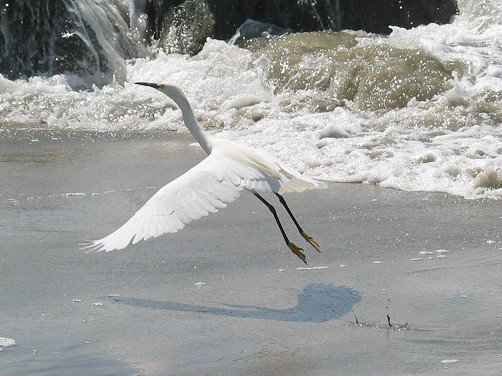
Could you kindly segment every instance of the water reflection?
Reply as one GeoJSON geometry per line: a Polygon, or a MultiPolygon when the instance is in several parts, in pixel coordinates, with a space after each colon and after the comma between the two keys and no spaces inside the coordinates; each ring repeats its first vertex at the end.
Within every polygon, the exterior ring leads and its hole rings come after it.
{"type": "Polygon", "coordinates": [[[115,302],[139,307],[184,312],[193,312],[232,317],[247,318],[292,322],[324,322],[339,318],[350,312],[353,306],[361,300],[361,294],[352,288],[344,286],[337,286],[330,284],[309,284],[298,295],[298,303],[293,307],[285,309],[277,309],[273,308],[248,305],[224,305],[229,308],[210,307],[201,305],[181,303],[166,301],[158,301],[134,298],[116,297],[113,298],[115,302]]]}

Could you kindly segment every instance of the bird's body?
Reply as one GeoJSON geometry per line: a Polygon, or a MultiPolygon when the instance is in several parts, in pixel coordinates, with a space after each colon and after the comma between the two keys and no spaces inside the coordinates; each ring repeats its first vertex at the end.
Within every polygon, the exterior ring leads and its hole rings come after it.
{"type": "Polygon", "coordinates": [[[176,232],[193,220],[217,211],[238,198],[243,190],[248,190],[255,194],[273,213],[288,247],[306,263],[305,256],[300,248],[289,241],[272,206],[260,196],[260,193],[276,193],[305,239],[318,250],[318,246],[314,239],[304,233],[280,194],[291,192],[300,192],[305,190],[322,187],[323,183],[304,176],[269,153],[230,141],[211,138],[197,123],[188,101],[180,89],[172,85],[137,83],[139,84],[154,87],[170,97],[181,109],[185,123],[192,134],[209,156],[188,171],[159,190],[122,226],[111,234],[99,240],[92,241],[86,248],[92,251],[110,251],[124,248],[129,245],[166,233],[176,232]]]}

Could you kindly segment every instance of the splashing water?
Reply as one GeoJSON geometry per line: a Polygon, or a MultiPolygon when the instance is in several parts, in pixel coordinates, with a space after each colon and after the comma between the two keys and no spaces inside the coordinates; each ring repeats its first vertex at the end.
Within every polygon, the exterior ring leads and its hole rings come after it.
{"type": "Polygon", "coordinates": [[[70,76],[35,77],[25,80],[10,80],[0,75],[0,135],[15,127],[106,131],[167,130],[186,132],[179,112],[168,99],[133,85],[133,81],[169,82],[179,85],[187,93],[200,123],[213,134],[269,150],[298,169],[313,177],[340,182],[360,182],[413,191],[438,191],[469,198],[502,198],[502,23],[500,19],[502,6],[497,0],[471,1],[459,1],[460,14],[450,24],[421,26],[408,30],[397,28],[387,37],[359,32],[328,32],[269,36],[255,39],[240,47],[222,41],[208,40],[201,52],[193,57],[174,54],[168,55],[152,47],[146,57],[126,60],[122,79],[115,79],[110,84],[84,91],[74,91],[70,76]]]}

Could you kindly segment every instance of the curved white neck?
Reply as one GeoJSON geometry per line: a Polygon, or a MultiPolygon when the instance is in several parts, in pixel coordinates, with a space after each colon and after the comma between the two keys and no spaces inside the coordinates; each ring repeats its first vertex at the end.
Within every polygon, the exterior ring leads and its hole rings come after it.
{"type": "Polygon", "coordinates": [[[165,93],[177,104],[181,111],[185,124],[191,133],[207,154],[211,154],[212,146],[210,142],[210,137],[198,123],[193,112],[191,107],[187,99],[181,90],[173,86],[173,90],[168,90],[170,91],[165,93]]]}

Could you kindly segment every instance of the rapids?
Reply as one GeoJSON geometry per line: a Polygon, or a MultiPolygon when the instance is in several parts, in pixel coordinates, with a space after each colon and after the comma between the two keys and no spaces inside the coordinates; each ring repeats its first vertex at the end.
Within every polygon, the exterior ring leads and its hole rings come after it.
{"type": "MultiPolygon", "coordinates": [[[[289,34],[246,39],[238,35],[229,42],[208,39],[202,51],[194,56],[166,53],[154,46],[142,46],[142,57],[130,58],[116,57],[117,73],[109,84],[95,84],[85,90],[77,90],[79,77],[61,74],[12,80],[0,75],[0,137],[19,128],[79,130],[106,132],[153,131],[159,130],[185,132],[180,113],[168,99],[132,84],[136,81],[167,82],[179,85],[186,93],[202,126],[218,137],[235,140],[276,153],[282,159],[312,177],[337,182],[358,182],[411,191],[437,191],[468,198],[502,198],[502,10],[502,4],[497,0],[458,0],[460,13],[450,24],[420,26],[407,30],[395,27],[389,36],[350,31],[289,34]]],[[[107,22],[95,22],[95,28],[111,27],[107,22]]],[[[109,30],[101,30],[103,37],[114,39],[109,30]]],[[[140,15],[135,22],[143,22],[140,15]]]]}

